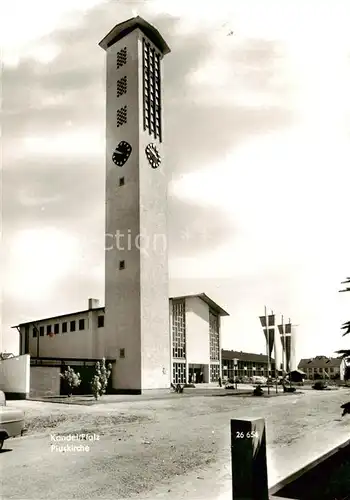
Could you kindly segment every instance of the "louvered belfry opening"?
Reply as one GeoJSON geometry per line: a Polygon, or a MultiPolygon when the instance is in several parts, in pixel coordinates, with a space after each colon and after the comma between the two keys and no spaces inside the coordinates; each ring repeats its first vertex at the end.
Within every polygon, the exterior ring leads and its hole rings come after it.
{"type": "Polygon", "coordinates": [[[161,76],[160,71],[160,65],[161,55],[143,38],[143,93],[144,115],[143,119],[144,125],[144,130],[148,131],[150,135],[162,142],[161,104],[161,84],[160,80],[161,76]]]}

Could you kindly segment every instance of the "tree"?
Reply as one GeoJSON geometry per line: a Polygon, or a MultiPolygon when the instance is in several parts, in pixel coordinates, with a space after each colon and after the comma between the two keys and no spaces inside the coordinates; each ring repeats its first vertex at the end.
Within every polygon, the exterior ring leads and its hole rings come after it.
{"type": "MultiPolygon", "coordinates": [[[[350,321],[343,323],[343,324],[340,329],[345,330],[342,335],[343,336],[350,334],[350,321]]],[[[336,351],[337,353],[342,355],[342,358],[345,358],[350,357],[350,349],[345,349],[347,350],[342,350],[336,351]]],[[[342,284],[350,284],[350,277],[347,277],[345,281],[342,282],[342,284]]],[[[344,292],[348,292],[350,291],[350,287],[346,287],[345,289],[339,291],[340,293],[344,292]]]]}
{"type": "Polygon", "coordinates": [[[106,368],[105,359],[104,357],[101,362],[97,362],[95,368],[95,374],[92,380],[91,385],[93,394],[96,400],[104,394],[105,394],[107,387],[109,378],[111,374],[112,366],[110,362],[106,368]]]}
{"type": "MultiPolygon", "coordinates": [[[[350,334],[350,321],[343,323],[342,328],[340,329],[345,330],[342,336],[344,336],[350,334]]],[[[337,353],[342,355],[342,359],[344,359],[350,357],[350,349],[345,349],[347,350],[341,350],[337,351],[337,353]]],[[[342,284],[350,284],[350,277],[347,277],[345,281],[342,282],[342,284]]],[[[345,407],[350,404],[348,403],[346,404],[341,406],[341,408],[344,408],[344,411],[342,415],[343,416],[346,414],[345,409],[345,407]]],[[[340,290],[340,292],[348,292],[350,291],[350,287],[346,287],[344,290],[340,290]]],[[[344,378],[349,374],[347,373],[344,374],[344,378]]]]}
{"type": "Polygon", "coordinates": [[[12,353],[0,352],[0,360],[4,360],[14,357],[14,355],[12,353]]]}
{"type": "Polygon", "coordinates": [[[73,394],[73,389],[77,387],[81,384],[80,373],[75,373],[73,369],[72,368],[68,366],[66,371],[65,372],[60,374],[60,376],[67,384],[69,389],[68,396],[69,397],[73,394]]]}

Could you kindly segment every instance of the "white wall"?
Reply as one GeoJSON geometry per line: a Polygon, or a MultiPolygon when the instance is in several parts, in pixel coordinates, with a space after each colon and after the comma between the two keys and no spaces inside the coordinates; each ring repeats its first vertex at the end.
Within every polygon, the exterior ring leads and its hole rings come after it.
{"type": "Polygon", "coordinates": [[[209,307],[202,299],[195,297],[186,298],[186,352],[187,362],[190,364],[209,364],[210,362],[209,322],[209,307]]]}
{"type": "MultiPolygon", "coordinates": [[[[30,325],[29,334],[29,352],[32,357],[82,358],[93,359],[103,357],[103,338],[104,328],[97,328],[97,316],[103,315],[102,311],[92,311],[79,314],[64,316],[51,320],[34,322],[39,331],[41,326],[44,326],[44,336],[33,337],[33,325],[30,325]],[[46,326],[50,323],[53,332],[54,324],[59,324],[59,333],[51,337],[46,334],[46,326]],[[85,319],[85,330],[79,330],[79,319],[85,319]],[[76,331],[70,331],[70,321],[75,320],[76,331]],[[67,322],[68,332],[62,333],[62,322],[67,322]],[[39,339],[39,355],[38,352],[38,337],[39,339]]],[[[25,328],[21,328],[23,338],[25,334],[25,328]]]]}
{"type": "Polygon", "coordinates": [[[12,393],[16,394],[20,398],[24,398],[28,397],[30,388],[30,355],[22,355],[0,361],[0,388],[3,392],[11,394],[12,393]]]}
{"type": "Polygon", "coordinates": [[[120,390],[140,390],[168,388],[170,367],[168,273],[168,258],[166,248],[162,249],[162,239],[166,238],[167,180],[163,170],[164,160],[158,169],[152,169],[145,156],[145,148],[148,143],[156,143],[161,155],[163,146],[143,129],[142,37],[142,33],[137,29],[107,49],[106,116],[106,233],[107,237],[105,255],[105,341],[107,355],[118,360],[113,373],[113,387],[120,390]],[[123,167],[116,166],[112,161],[113,152],[120,141],[126,141],[133,147],[130,157],[123,167]],[[128,110],[127,122],[119,127],[115,126],[117,110],[126,105],[128,110]],[[127,75],[128,85],[127,92],[116,98],[116,81],[127,75]],[[118,69],[116,62],[118,51],[127,46],[127,63],[118,69]],[[125,260],[125,269],[119,270],[120,260],[125,260]],[[125,349],[125,358],[119,359],[120,349],[125,349]],[[119,179],[124,176],[125,184],[119,188],[119,179]],[[118,246],[115,237],[117,232],[121,237],[118,246]]]}

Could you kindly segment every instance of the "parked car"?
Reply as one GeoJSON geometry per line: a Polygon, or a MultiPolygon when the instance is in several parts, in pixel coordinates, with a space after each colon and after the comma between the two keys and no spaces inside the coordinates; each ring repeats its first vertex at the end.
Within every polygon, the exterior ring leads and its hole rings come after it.
{"type": "Polygon", "coordinates": [[[0,451],[3,447],[4,441],[9,438],[19,436],[23,434],[24,426],[24,411],[12,408],[8,408],[6,405],[6,398],[4,393],[0,390],[0,451]]]}
{"type": "Polygon", "coordinates": [[[252,382],[253,384],[257,384],[261,385],[262,384],[266,384],[267,382],[267,378],[262,376],[253,376],[252,378],[252,382]]]}
{"type": "Polygon", "coordinates": [[[6,406],[6,399],[5,395],[3,391],[0,391],[0,406],[6,406]]]}

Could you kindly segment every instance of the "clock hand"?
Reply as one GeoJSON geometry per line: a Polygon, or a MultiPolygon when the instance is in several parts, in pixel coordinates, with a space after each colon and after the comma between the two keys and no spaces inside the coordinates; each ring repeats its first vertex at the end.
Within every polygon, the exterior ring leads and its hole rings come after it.
{"type": "Polygon", "coordinates": [[[154,155],[156,154],[152,152],[154,151],[150,151],[150,156],[152,157],[153,161],[158,161],[158,159],[156,155],[154,155]]]}

